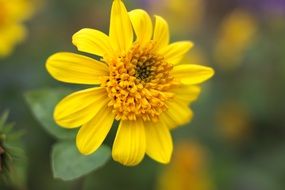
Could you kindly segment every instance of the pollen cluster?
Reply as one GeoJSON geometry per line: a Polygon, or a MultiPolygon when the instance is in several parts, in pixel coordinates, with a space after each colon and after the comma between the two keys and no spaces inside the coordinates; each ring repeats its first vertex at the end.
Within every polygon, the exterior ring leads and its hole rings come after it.
{"type": "Polygon", "coordinates": [[[108,106],[113,108],[113,112],[116,116],[116,120],[135,120],[140,118],[146,121],[157,121],[160,114],[167,109],[166,101],[174,96],[174,94],[169,92],[169,90],[175,83],[174,79],[169,72],[172,70],[173,66],[166,62],[163,57],[153,52],[153,44],[151,43],[142,49],[139,44],[134,44],[132,48],[125,54],[116,59],[108,61],[110,73],[109,77],[101,84],[106,88],[110,101],[108,106]]]}

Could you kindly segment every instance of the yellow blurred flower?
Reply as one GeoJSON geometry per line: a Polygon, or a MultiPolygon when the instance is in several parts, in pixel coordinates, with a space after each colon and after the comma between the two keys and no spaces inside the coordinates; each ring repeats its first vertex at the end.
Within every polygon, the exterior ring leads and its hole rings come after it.
{"type": "Polygon", "coordinates": [[[198,30],[200,26],[203,21],[205,14],[205,4],[204,0],[154,0],[156,1],[149,0],[150,8],[151,8],[153,12],[157,12],[160,14],[164,15],[168,22],[173,26],[172,31],[177,34],[177,33],[188,32],[194,32],[198,30]]]}
{"type": "Polygon", "coordinates": [[[216,118],[217,122],[221,136],[227,140],[228,140],[233,143],[236,143],[240,142],[245,139],[248,135],[250,131],[250,119],[248,111],[240,104],[239,104],[235,102],[227,102],[225,103],[220,105],[218,111],[217,109],[216,118]]]}
{"type": "Polygon", "coordinates": [[[234,68],[241,62],[244,55],[245,51],[253,41],[257,30],[257,21],[250,13],[243,10],[235,10],[228,16],[222,22],[218,36],[218,40],[216,44],[215,51],[215,56],[217,63],[223,68],[228,69],[234,68]]]}
{"type": "Polygon", "coordinates": [[[33,10],[31,2],[27,0],[0,0],[0,57],[4,57],[9,55],[12,51],[15,46],[16,45],[22,41],[23,41],[26,35],[26,30],[23,24],[24,21],[30,17],[33,12],[33,10]]]}
{"type": "Polygon", "coordinates": [[[113,147],[112,153],[113,159],[125,165],[131,166],[140,163],[145,153],[155,160],[162,163],[169,163],[172,152],[172,140],[169,130],[190,121],[193,112],[187,106],[196,99],[200,91],[200,87],[195,86],[210,78],[214,73],[212,69],[208,67],[190,64],[184,65],[179,65],[180,61],[193,45],[190,41],[183,41],[169,44],[169,35],[168,24],[163,18],[156,16],[154,30],[150,16],[144,10],[138,9],[128,12],[121,0],[114,0],[112,6],[109,36],[97,30],[85,28],[73,35],[73,43],[81,51],[102,57],[100,61],[85,56],[72,53],[58,53],[51,56],[47,61],[46,67],[49,73],[57,80],[70,83],[96,85],[100,86],[76,92],[63,99],[55,108],[54,117],[58,125],[67,128],[74,128],[82,126],[79,131],[76,139],[77,147],[81,153],[87,155],[93,153],[101,145],[112,126],[114,120],[120,121],[113,147]],[[135,42],[133,36],[133,28],[136,35],[135,42]]]}
{"type": "Polygon", "coordinates": [[[206,151],[204,149],[199,143],[193,142],[184,142],[179,144],[174,152],[173,159],[170,165],[164,170],[162,174],[159,178],[157,190],[213,190],[214,188],[213,182],[210,179],[207,167],[206,151]]]}

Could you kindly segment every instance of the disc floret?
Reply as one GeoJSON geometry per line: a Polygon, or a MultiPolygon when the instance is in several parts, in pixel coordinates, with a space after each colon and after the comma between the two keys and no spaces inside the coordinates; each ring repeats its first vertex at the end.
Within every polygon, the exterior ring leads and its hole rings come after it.
{"type": "Polygon", "coordinates": [[[106,88],[110,101],[108,106],[113,108],[113,112],[116,116],[116,120],[134,120],[141,118],[145,121],[157,121],[161,113],[167,109],[166,101],[174,96],[174,93],[167,92],[169,88],[175,84],[174,78],[171,76],[170,71],[172,70],[173,66],[165,61],[163,56],[158,54],[153,51],[153,43],[149,43],[147,46],[143,47],[136,43],[126,54],[119,57],[108,62],[110,71],[110,75],[102,85],[106,88]]]}

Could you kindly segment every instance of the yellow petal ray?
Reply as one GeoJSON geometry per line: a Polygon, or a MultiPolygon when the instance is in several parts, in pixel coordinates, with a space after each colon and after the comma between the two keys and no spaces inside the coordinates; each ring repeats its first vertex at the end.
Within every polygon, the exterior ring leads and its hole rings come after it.
{"type": "Polygon", "coordinates": [[[137,41],[143,46],[150,42],[153,32],[153,28],[151,19],[147,12],[144,12],[146,11],[139,9],[135,9],[137,10],[130,11],[129,14],[131,21],[135,31],[137,37],[137,41]]]}
{"type": "Polygon", "coordinates": [[[50,56],[46,63],[46,68],[50,74],[52,76],[56,79],[63,82],[78,84],[100,84],[102,76],[108,76],[109,74],[108,68],[106,64],[100,62],[88,57],[72,53],[57,53],[51,56],[50,56]]]}
{"type": "Polygon", "coordinates": [[[154,49],[160,49],[166,47],[169,43],[169,29],[168,24],[163,18],[159,16],[155,16],[155,27],[154,32],[153,39],[156,44],[154,49]]]}
{"type": "Polygon", "coordinates": [[[181,42],[176,42],[169,45],[164,48],[163,48],[158,52],[165,57],[165,61],[169,63],[174,65],[179,63],[183,58],[188,51],[192,48],[194,44],[192,42],[188,41],[179,41],[181,42]]]}
{"type": "Polygon", "coordinates": [[[115,52],[113,52],[110,38],[107,35],[100,31],[92,29],[86,28],[82,29],[73,35],[72,40],[73,44],[79,49],[77,50],[84,52],[97,55],[102,57],[107,56],[111,56],[115,52]]]}
{"type": "Polygon", "coordinates": [[[197,86],[187,85],[180,85],[171,90],[175,95],[175,98],[184,102],[187,104],[192,102],[196,100],[200,94],[201,90],[201,87],[197,86]]]}
{"type": "Polygon", "coordinates": [[[54,118],[57,124],[63,127],[68,128],[75,128],[80,126],[86,123],[92,119],[100,110],[104,105],[108,103],[108,99],[107,94],[104,88],[92,88],[80,91],[71,94],[64,98],[56,107],[54,113],[54,118]]]}
{"type": "Polygon", "coordinates": [[[173,99],[172,101],[168,103],[168,109],[160,115],[160,120],[166,124],[168,128],[173,129],[181,125],[183,125],[187,123],[192,119],[193,115],[193,113],[191,109],[183,102],[176,99],[173,99]]]}
{"type": "Polygon", "coordinates": [[[112,5],[110,23],[110,30],[109,35],[114,45],[114,49],[122,53],[126,52],[130,47],[132,45],[133,39],[133,31],[128,13],[125,6],[121,0],[114,0],[112,5]]]}
{"type": "Polygon", "coordinates": [[[204,66],[199,65],[189,64],[190,65],[182,64],[184,65],[179,65],[174,67],[172,71],[172,76],[183,83],[184,84],[189,85],[193,85],[201,83],[207,80],[213,76],[214,75],[214,71],[212,68],[204,66]]]}
{"type": "Polygon", "coordinates": [[[153,159],[161,163],[167,164],[170,161],[173,149],[173,147],[172,138],[169,130],[166,125],[162,122],[155,123],[151,122],[147,122],[145,126],[146,140],[146,151],[147,155],[151,157],[153,159]]]}
{"type": "Polygon", "coordinates": [[[113,146],[112,152],[112,156],[115,161],[119,162],[124,165],[128,166],[132,166],[136,165],[141,162],[144,156],[146,149],[145,129],[144,128],[143,122],[140,120],[133,121],[123,120],[120,124],[117,132],[113,146]]]}
{"type": "Polygon", "coordinates": [[[111,110],[105,105],[106,106],[102,107],[92,120],[82,126],[79,131],[76,138],[76,144],[80,152],[85,155],[88,155],[94,152],[100,147],[107,135],[111,128],[115,117],[111,110]]]}

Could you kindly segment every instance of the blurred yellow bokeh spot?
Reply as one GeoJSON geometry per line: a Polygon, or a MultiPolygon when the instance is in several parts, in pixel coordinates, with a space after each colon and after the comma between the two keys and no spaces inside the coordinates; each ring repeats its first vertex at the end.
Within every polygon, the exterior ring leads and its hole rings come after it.
{"type": "Polygon", "coordinates": [[[169,22],[169,23],[172,27],[172,32],[178,34],[187,34],[193,32],[197,32],[199,29],[201,24],[202,24],[205,14],[205,4],[204,0],[156,0],[154,1],[150,1],[151,8],[154,13],[156,14],[158,13],[164,16],[169,22]]]}
{"type": "Polygon", "coordinates": [[[217,41],[214,52],[216,61],[222,68],[227,69],[233,68],[240,64],[244,55],[245,51],[250,45],[253,41],[258,27],[257,20],[248,12],[244,10],[236,9],[222,21],[220,28],[218,32],[217,41]]]}
{"type": "Polygon", "coordinates": [[[178,143],[174,153],[172,162],[170,164],[162,173],[159,177],[158,182],[157,190],[214,190],[214,185],[212,180],[211,180],[208,168],[207,151],[202,145],[197,142],[191,141],[187,141],[178,143]]]}
{"type": "Polygon", "coordinates": [[[25,39],[26,35],[26,29],[23,23],[23,22],[29,18],[30,18],[34,11],[33,10],[33,5],[31,1],[27,0],[0,0],[0,58],[5,57],[11,54],[15,46],[16,45],[25,39]]]}

